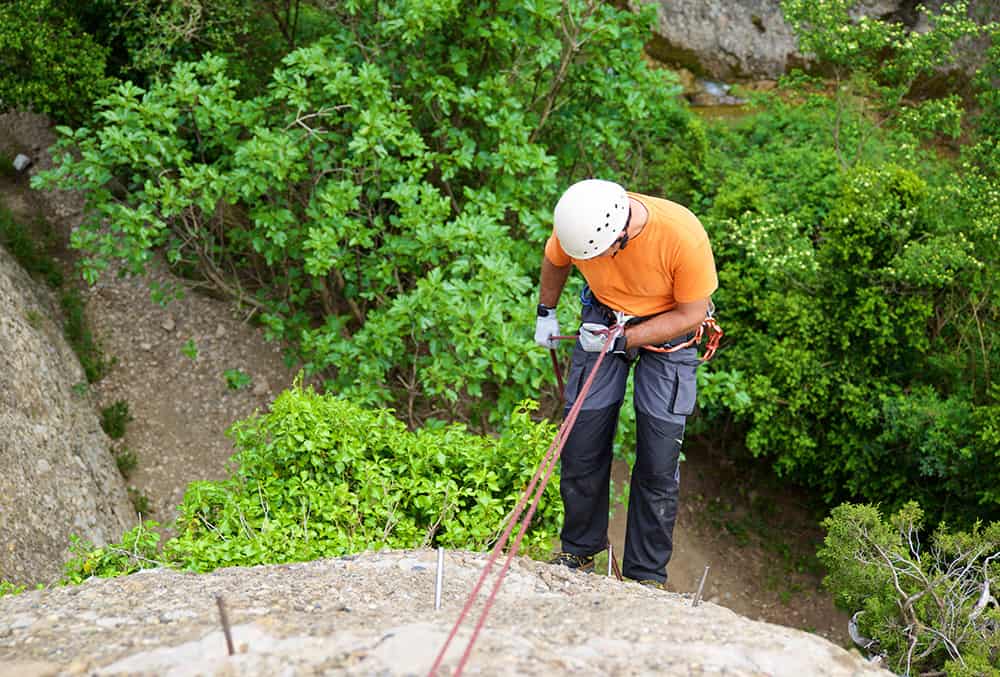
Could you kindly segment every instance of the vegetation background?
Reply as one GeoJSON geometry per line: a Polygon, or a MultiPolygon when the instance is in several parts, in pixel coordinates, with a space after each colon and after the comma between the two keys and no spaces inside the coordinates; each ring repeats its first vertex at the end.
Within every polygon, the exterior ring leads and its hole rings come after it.
{"type": "MultiPolygon", "coordinates": [[[[596,175],[686,204],[701,217],[712,239],[722,284],[715,300],[727,337],[718,357],[700,371],[700,415],[691,426],[734,454],[763,458],[786,481],[815,491],[832,511],[822,556],[834,591],[899,671],[981,674],[998,666],[997,607],[988,590],[1000,567],[1000,386],[996,384],[1000,208],[1000,43],[996,27],[976,22],[958,1],[931,15],[926,33],[853,15],[848,0],[782,2],[814,69],[789,75],[773,92],[753,94],[745,115],[730,121],[704,121],[687,108],[675,75],[643,58],[654,10],[630,12],[594,0],[349,2],[105,0],[83,6],[59,0],[19,0],[0,7],[0,102],[49,114],[61,124],[57,168],[37,178],[36,187],[80,190],[90,217],[73,235],[90,283],[114,262],[137,274],[162,255],[173,269],[250,308],[303,368],[305,380],[277,399],[269,412],[233,425],[238,452],[231,480],[193,484],[184,498],[176,538],[161,546],[148,527],[127,535],[128,550],[81,546],[66,579],[122,573],[153,560],[196,569],[311,558],[380,545],[489,545],[547,442],[560,405],[548,382],[548,355],[531,347],[532,297],[552,203],[572,180],[596,175]],[[980,34],[994,37],[978,77],[929,94],[916,86],[946,68],[965,40],[980,34]]],[[[535,548],[543,551],[561,516],[553,493],[531,534],[535,548]]],[[[626,411],[618,446],[627,458],[633,431],[626,411]]],[[[564,326],[573,326],[577,309],[565,302],[558,308],[564,326]]],[[[168,303],[173,290],[156,289],[156,299],[168,303]]]]}

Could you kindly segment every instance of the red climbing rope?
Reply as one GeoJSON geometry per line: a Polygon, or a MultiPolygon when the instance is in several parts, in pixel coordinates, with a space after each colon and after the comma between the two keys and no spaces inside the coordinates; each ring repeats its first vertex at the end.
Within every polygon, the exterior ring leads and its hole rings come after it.
{"type": "MultiPolygon", "coordinates": [[[[444,644],[440,650],[429,672],[430,676],[436,675],[449,647],[479,594],[485,581],[511,536],[515,525],[519,525],[518,532],[498,573],[492,588],[454,673],[456,677],[462,673],[510,565],[517,552],[584,402],[609,346],[624,329],[624,325],[619,324],[596,333],[606,334],[607,339],[592,369],[528,485],[522,494],[500,538],[494,546],[481,574],[469,595],[444,644]],[[529,498],[533,497],[527,513],[520,519],[529,498]]],[[[711,359],[718,347],[723,332],[713,317],[709,316],[699,327],[691,339],[681,344],[666,349],[647,345],[643,348],[657,352],[673,352],[698,343],[703,339],[706,329],[710,334],[702,360],[706,361],[711,359]]],[[[550,350],[560,392],[564,390],[563,381],[555,349],[550,350]]],[[[621,580],[621,573],[613,551],[610,555],[615,575],[621,580]]],[[[577,339],[573,336],[551,336],[552,340],[577,339]]]]}
{"type": "Polygon", "coordinates": [[[511,562],[516,555],[522,540],[550,478],[570,432],[582,407],[587,393],[607,352],[606,348],[623,329],[620,325],[607,330],[607,340],[580,392],[532,478],[516,506],[500,539],[495,545],[480,576],[430,670],[429,675],[435,675],[441,664],[450,644],[457,634],[459,628],[478,596],[484,582],[507,542],[516,524],[520,524],[520,529],[497,576],[496,580],[454,674],[460,675],[470,655],[474,644],[483,626],[511,562]],[[530,495],[534,496],[528,511],[523,520],[519,519],[530,495]],[[539,485],[538,481],[544,471],[544,477],[539,485]]]}

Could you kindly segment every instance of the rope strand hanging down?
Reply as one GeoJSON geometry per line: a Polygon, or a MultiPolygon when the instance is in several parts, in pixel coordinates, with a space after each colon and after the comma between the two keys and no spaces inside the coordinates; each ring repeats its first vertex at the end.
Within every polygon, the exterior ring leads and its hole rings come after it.
{"type": "Polygon", "coordinates": [[[430,677],[436,674],[452,641],[479,594],[485,580],[510,537],[516,523],[521,526],[504,563],[501,568],[472,634],[454,673],[456,677],[462,673],[512,560],[516,554],[569,435],[602,362],[607,355],[606,349],[622,330],[620,325],[607,330],[608,338],[578,396],[562,424],[514,510],[503,533],[493,549],[482,572],[446,640],[439,652],[429,672],[430,677]],[[534,496],[524,520],[519,519],[529,498],[534,496]],[[544,471],[544,477],[539,485],[539,478],[544,471]]]}

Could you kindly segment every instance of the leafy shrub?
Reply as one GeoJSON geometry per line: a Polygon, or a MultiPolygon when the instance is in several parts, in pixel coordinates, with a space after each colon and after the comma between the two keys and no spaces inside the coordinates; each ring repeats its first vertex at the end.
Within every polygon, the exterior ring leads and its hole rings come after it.
{"type": "Polygon", "coordinates": [[[1000,673],[1000,610],[990,591],[1000,575],[1000,521],[985,527],[978,523],[968,532],[951,532],[942,524],[925,544],[922,526],[923,514],[916,502],[907,504],[886,523],[874,506],[845,504],[835,508],[824,524],[828,532],[818,556],[830,572],[823,583],[835,594],[837,602],[850,612],[861,612],[857,621],[862,635],[877,641],[872,653],[882,653],[894,671],[900,674],[986,675],[1000,673]]]}
{"type": "Polygon", "coordinates": [[[126,427],[128,423],[134,420],[129,410],[128,403],[123,400],[119,400],[101,409],[101,427],[108,436],[113,439],[119,439],[123,437],[126,431],[126,427]]]}
{"type": "Polygon", "coordinates": [[[144,494],[141,490],[136,487],[128,487],[127,491],[129,498],[134,510],[141,519],[153,512],[148,496],[144,494]]]}
{"type": "Polygon", "coordinates": [[[978,220],[991,212],[954,185],[937,189],[910,171],[886,163],[877,167],[858,166],[838,176],[837,185],[817,221],[806,221],[790,202],[784,216],[748,211],[734,219],[710,222],[720,266],[719,302],[733,345],[718,357],[718,368],[741,376],[738,386],[754,403],[736,416],[748,422],[745,441],[752,452],[772,458],[778,471],[820,489],[830,503],[851,496],[897,505],[916,497],[935,513],[969,520],[978,514],[1000,515],[995,437],[996,402],[986,368],[1000,357],[996,336],[995,284],[985,272],[998,260],[993,237],[996,226],[978,220]],[[931,206],[949,202],[957,208],[944,212],[931,206]]]}
{"type": "Polygon", "coordinates": [[[163,250],[174,265],[193,270],[239,301],[257,307],[269,332],[296,345],[309,373],[321,375],[328,387],[367,404],[396,407],[414,427],[429,419],[471,420],[482,425],[499,424],[525,396],[536,396],[548,366],[544,352],[531,348],[532,294],[551,209],[560,187],[585,174],[622,179],[635,189],[662,193],[665,181],[691,192],[700,180],[694,169],[707,144],[700,126],[676,99],[680,89],[671,75],[648,68],[640,53],[653,8],[637,16],[595,2],[546,0],[540,3],[405,2],[341,4],[327,38],[288,54],[265,91],[245,99],[225,60],[214,57],[175,66],[169,77],[144,89],[125,83],[101,102],[95,126],[62,132],[57,168],[36,178],[35,185],[84,190],[91,218],[74,233],[73,245],[84,251],[83,273],[91,281],[115,259],[140,272],[155,250],[163,250]]]}
{"type": "Polygon", "coordinates": [[[252,377],[239,369],[228,369],[224,371],[223,376],[229,389],[234,390],[238,390],[246,388],[252,383],[252,377]]]}
{"type": "MultiPolygon", "coordinates": [[[[187,489],[176,525],[177,537],[166,541],[158,563],[205,572],[219,567],[310,560],[380,547],[405,548],[438,545],[453,548],[485,549],[494,543],[555,432],[551,425],[531,422],[532,405],[525,403],[512,415],[508,428],[497,437],[471,435],[462,425],[434,426],[410,433],[388,410],[366,410],[343,398],[320,394],[297,385],[277,397],[270,412],[238,422],[229,430],[238,450],[234,460],[236,469],[228,480],[193,482],[187,489]]],[[[127,573],[143,563],[126,557],[134,533],[110,549],[82,547],[67,569],[67,577],[76,581],[82,574],[105,575],[127,573]]],[[[561,519],[557,472],[548,486],[524,543],[526,553],[549,553],[561,519]]]]}
{"type": "Polygon", "coordinates": [[[82,30],[70,4],[55,0],[19,0],[0,4],[0,105],[6,108],[29,108],[63,121],[80,121],[86,119],[91,103],[108,91],[111,81],[105,74],[107,49],[82,30]]]}
{"type": "Polygon", "coordinates": [[[128,479],[139,463],[136,454],[126,447],[123,446],[113,451],[117,467],[123,478],[128,479]]]}
{"type": "Polygon", "coordinates": [[[848,166],[859,160],[875,129],[855,116],[843,115],[851,111],[878,113],[883,123],[891,120],[897,130],[907,132],[913,140],[932,138],[943,133],[955,139],[959,134],[962,113],[960,97],[953,93],[940,96],[913,96],[914,85],[936,74],[936,70],[952,64],[960,50],[955,47],[961,39],[980,34],[988,28],[968,18],[968,2],[942,3],[936,11],[920,10],[926,22],[923,30],[910,30],[902,22],[881,20],[856,12],[861,4],[856,0],[831,0],[819,3],[808,0],[781,0],[782,11],[795,32],[803,53],[818,59],[819,67],[831,70],[836,82],[834,97],[839,113],[831,129],[833,148],[843,165],[848,166]]]}
{"type": "Polygon", "coordinates": [[[62,584],[78,584],[91,577],[111,577],[130,574],[146,568],[160,566],[161,562],[157,560],[160,535],[155,529],[160,524],[150,521],[142,521],[138,526],[124,533],[120,543],[98,547],[75,536],[71,537],[71,557],[64,566],[62,584]]]}
{"type": "Polygon", "coordinates": [[[19,594],[23,592],[27,589],[27,586],[13,583],[9,581],[0,579],[0,597],[19,594]]]}

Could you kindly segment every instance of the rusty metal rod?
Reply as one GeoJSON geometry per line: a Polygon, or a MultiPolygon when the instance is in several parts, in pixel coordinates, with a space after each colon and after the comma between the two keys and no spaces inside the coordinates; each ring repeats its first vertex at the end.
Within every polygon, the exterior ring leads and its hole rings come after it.
{"type": "Polygon", "coordinates": [[[222,596],[217,594],[215,597],[219,611],[224,634],[227,643],[228,653],[231,657],[235,652],[229,622],[222,596]]]}

